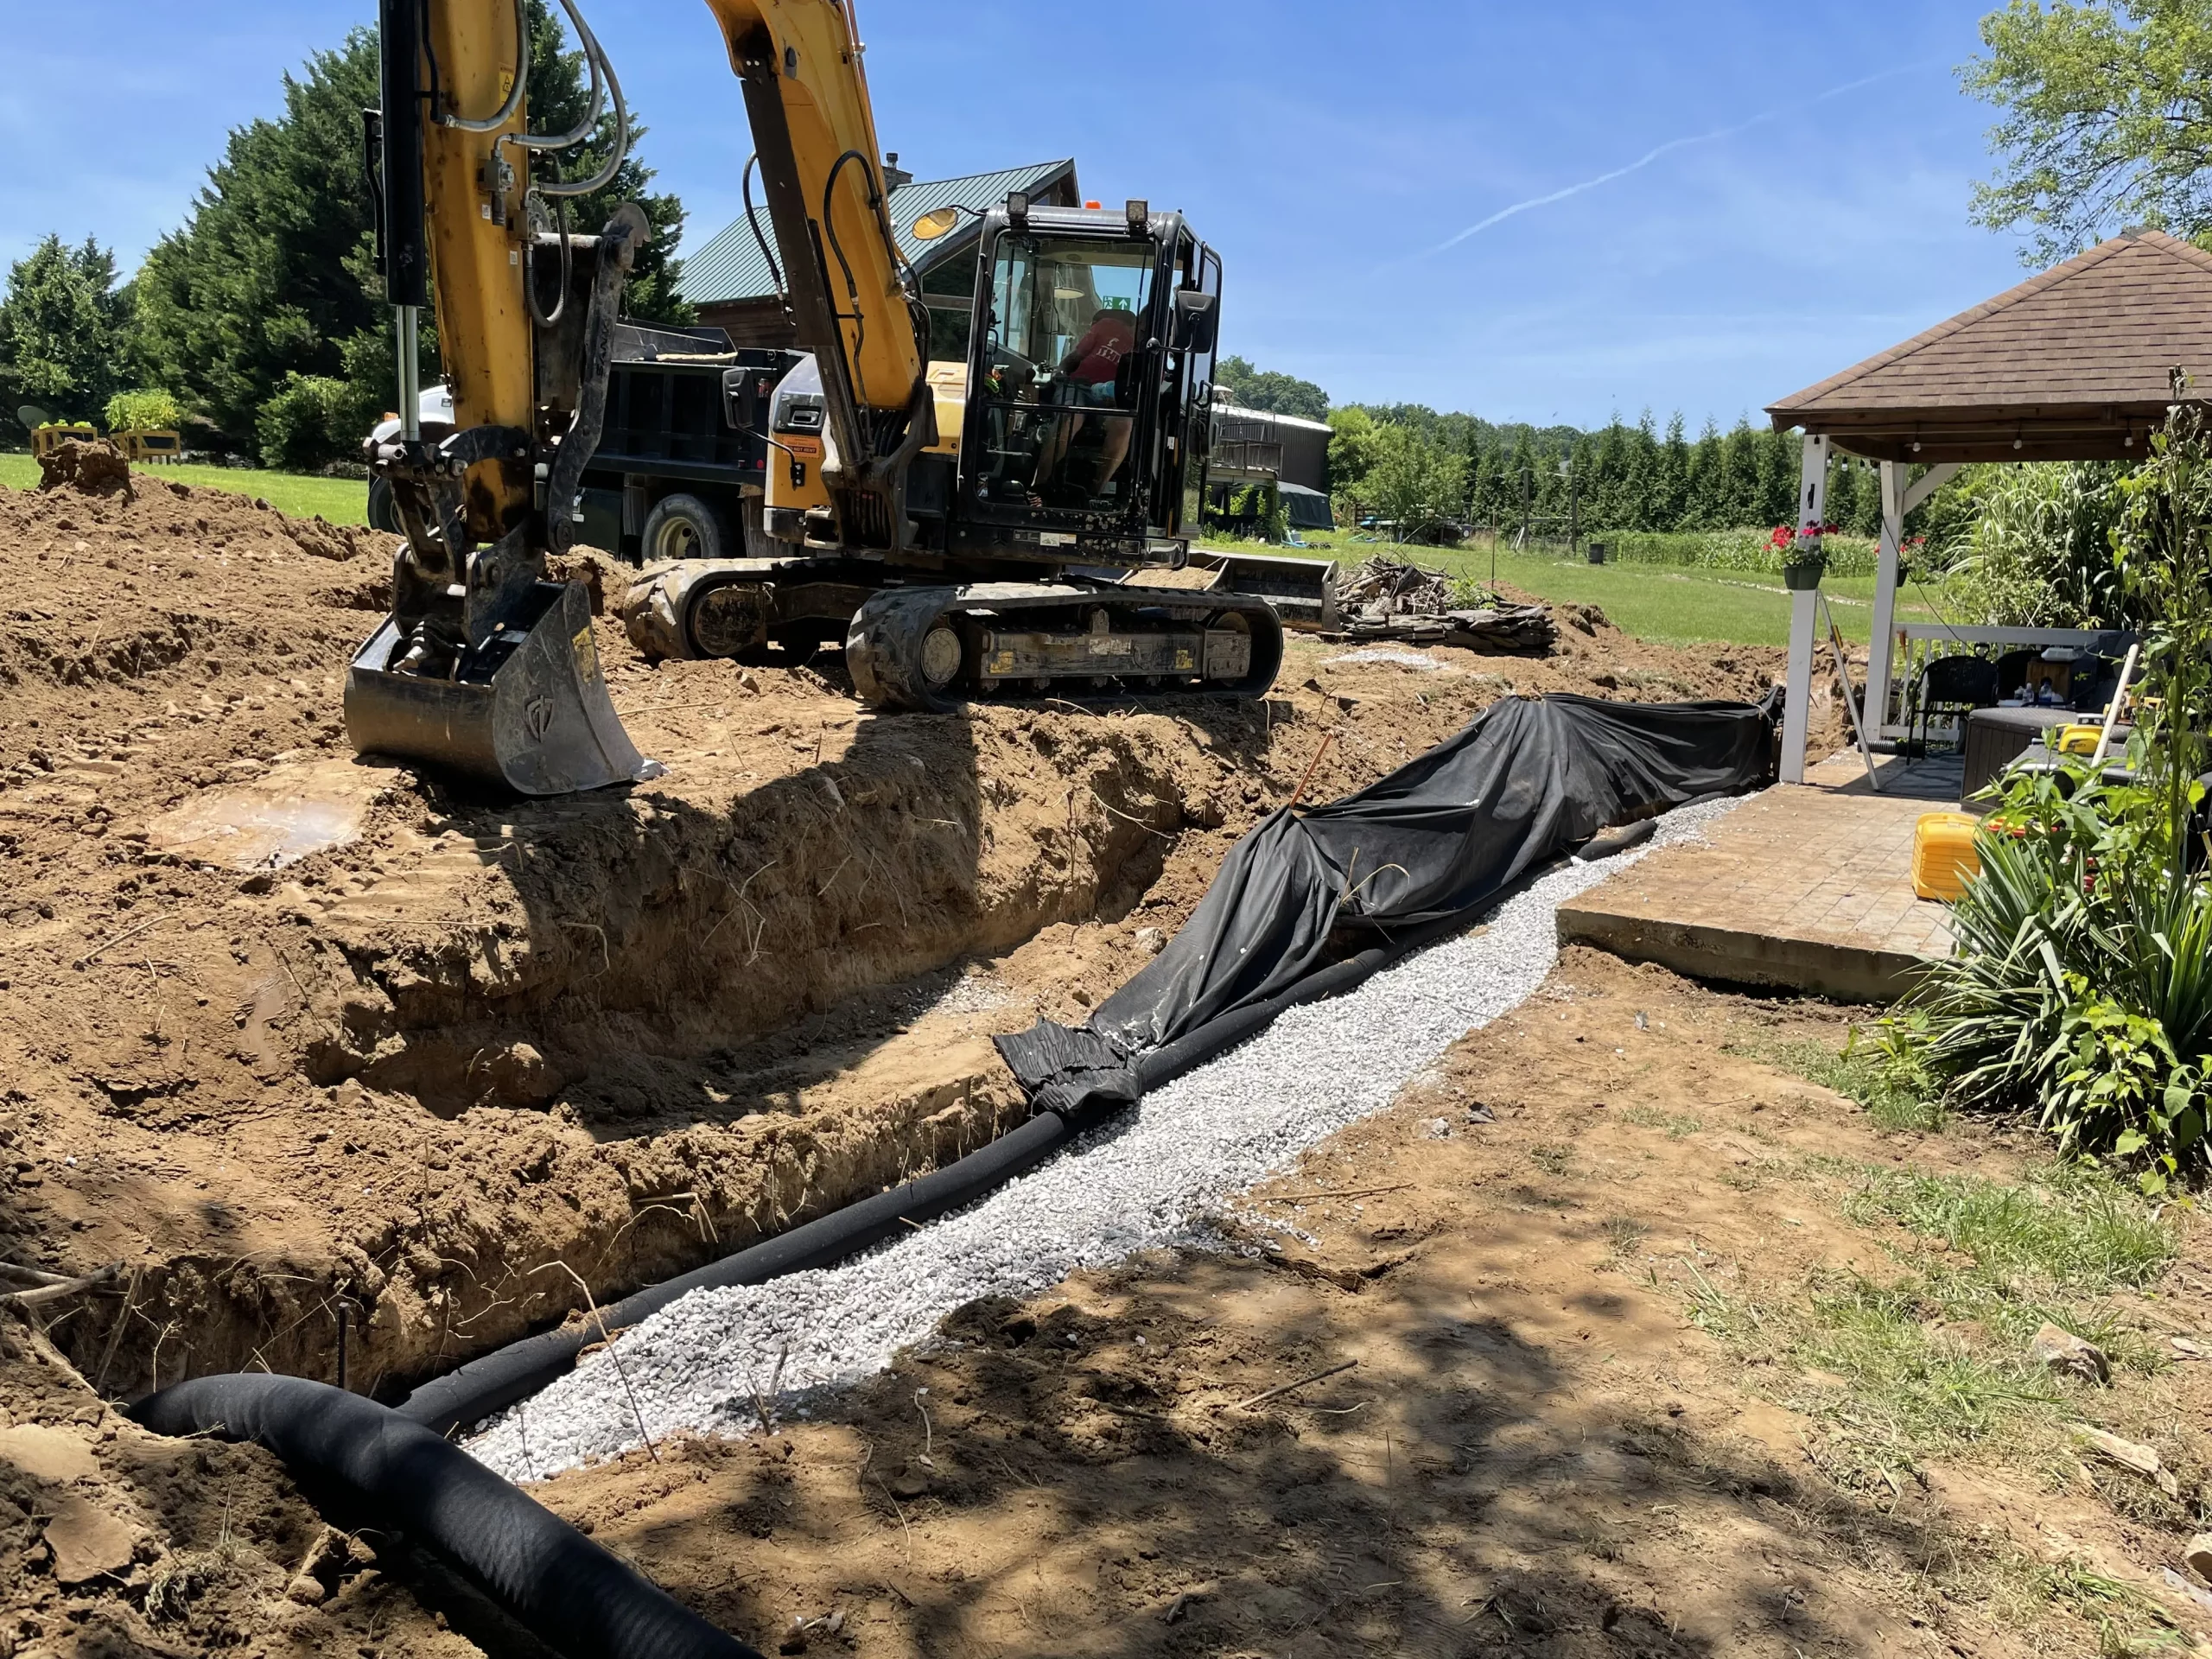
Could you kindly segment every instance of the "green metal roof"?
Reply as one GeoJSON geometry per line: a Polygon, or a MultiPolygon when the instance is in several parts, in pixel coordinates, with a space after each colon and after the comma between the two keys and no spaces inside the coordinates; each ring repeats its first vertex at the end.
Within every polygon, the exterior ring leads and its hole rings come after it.
{"type": "MultiPolygon", "coordinates": [[[[977,221],[971,219],[934,243],[913,238],[912,226],[917,219],[941,206],[957,205],[979,210],[1003,201],[1009,192],[1022,189],[1037,194],[1065,176],[1072,182],[1075,162],[1068,158],[945,180],[911,181],[893,190],[887,200],[888,213],[901,251],[918,269],[971,240],[977,221]]],[[[677,287],[682,297],[697,305],[770,296],[776,291],[772,277],[753,230],[742,214],[696,252],[683,258],[677,287]]],[[[761,196],[755,194],[760,233],[773,247],[773,232],[761,196]]]]}

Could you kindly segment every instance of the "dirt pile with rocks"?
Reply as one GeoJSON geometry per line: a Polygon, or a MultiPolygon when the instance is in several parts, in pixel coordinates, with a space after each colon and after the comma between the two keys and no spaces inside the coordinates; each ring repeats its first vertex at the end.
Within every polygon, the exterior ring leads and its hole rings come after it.
{"type": "Polygon", "coordinates": [[[543,803],[487,800],[347,748],[341,727],[343,670],[387,601],[389,540],[363,530],[292,519],[257,501],[141,477],[99,491],[0,492],[0,1256],[72,1272],[118,1262],[119,1294],[81,1301],[52,1332],[59,1349],[120,1395],[189,1374],[254,1366],[331,1379],[343,1318],[355,1386],[390,1391],[579,1306],[666,1275],[972,1147],[1020,1109],[988,1039],[1045,1013],[1069,1018],[1117,985],[1190,911],[1232,839],[1288,798],[1323,745],[1307,798],[1342,794],[1402,763],[1502,694],[1560,690],[1644,698],[1761,696],[1781,671],[1777,651],[1650,647],[1577,613],[1550,657],[1501,659],[1451,649],[1375,657],[1299,639],[1268,702],[1090,715],[1047,702],[938,717],[868,714],[836,672],[642,662],[605,619],[598,643],[618,711],[667,775],[645,786],[543,803]]]}

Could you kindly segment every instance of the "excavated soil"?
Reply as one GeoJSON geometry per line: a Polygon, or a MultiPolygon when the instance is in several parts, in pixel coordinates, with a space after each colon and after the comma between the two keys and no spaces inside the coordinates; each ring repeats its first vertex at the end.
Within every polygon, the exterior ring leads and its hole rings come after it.
{"type": "Polygon", "coordinates": [[[1304,783],[1309,799],[1344,793],[1420,752],[1501,694],[1562,690],[1648,698],[1761,696],[1782,671],[1774,650],[1667,651],[1578,614],[1544,661],[1429,651],[1423,668],[1299,639],[1269,702],[1091,715],[1046,702],[944,718],[867,715],[831,673],[642,662],[604,618],[597,641],[620,714],[667,775],[647,785],[544,803],[493,802],[349,752],[340,721],[343,666],[386,601],[388,543],[364,531],[290,519],[262,503],[140,477],[108,492],[0,493],[0,1254],[60,1271],[120,1264],[118,1294],[68,1303],[51,1339],[111,1397],[193,1374],[253,1366],[333,1379],[344,1321],[352,1387],[386,1392],[601,1298],[664,1276],[974,1146],[1020,1109],[988,1039],[1045,1013],[1067,1018],[1118,983],[1186,915],[1232,839],[1304,783]]]}
{"type": "MultiPolygon", "coordinates": [[[[2079,1389],[2071,1409],[2156,1442],[2185,1500],[2166,1504],[2140,1475],[2077,1465],[2060,1478],[1993,1442],[1854,1480],[1839,1474],[1851,1415],[1808,1416],[1792,1402],[1842,1381],[1728,1347],[1694,1323],[1700,1294],[1771,1298],[1808,1274],[1878,1274],[1904,1229],[1851,1216],[1840,1172],[1896,1169],[2013,1179],[2044,1146],[1964,1125],[1936,1135],[1876,1134],[1858,1106],[1758,1058],[1791,1043],[1840,1046],[1846,1010],[1732,995],[1575,948],[1529,1003],[1464,1041],[1389,1110],[1324,1141],[1230,1218],[1250,1255],[1160,1251],[1071,1278],[1031,1301],[973,1303],[872,1384],[741,1440],[679,1439],[532,1486],[534,1497],[652,1569],[672,1592],[763,1649],[864,1656],[1961,1656],[1969,1659],[2206,1650],[2212,1599],[2164,1578],[2191,1530],[2212,1366],[2184,1363],[2079,1389]]],[[[2120,1296],[2115,1317],[2154,1339],[2212,1328],[2205,1233],[2193,1229],[2155,1296],[2120,1296]]]]}

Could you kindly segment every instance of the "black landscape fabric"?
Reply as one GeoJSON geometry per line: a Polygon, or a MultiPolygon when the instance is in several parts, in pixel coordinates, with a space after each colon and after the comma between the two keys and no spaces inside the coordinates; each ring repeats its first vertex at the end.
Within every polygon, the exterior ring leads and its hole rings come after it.
{"type": "Polygon", "coordinates": [[[1557,694],[1496,702],[1457,734],[1366,789],[1326,805],[1274,811],[1234,847],[1192,917],[1158,956],[1075,1029],[1046,1021],[996,1041],[1010,1068],[1038,1108],[1056,1110],[1135,1099],[1169,1074],[1145,1061],[1170,1050],[1188,1063],[1249,1033],[1262,1010],[1300,1000],[1301,988],[1336,988],[1348,958],[1364,954],[1378,966],[1391,946],[1466,917],[1505,889],[1605,829],[1650,817],[1697,798],[1756,788],[1772,777],[1775,723],[1767,708],[1735,702],[1624,703],[1557,694]]]}

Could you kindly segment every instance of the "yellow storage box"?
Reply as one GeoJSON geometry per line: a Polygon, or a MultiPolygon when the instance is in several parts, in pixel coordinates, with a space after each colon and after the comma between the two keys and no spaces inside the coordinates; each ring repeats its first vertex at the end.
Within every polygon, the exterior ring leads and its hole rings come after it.
{"type": "Polygon", "coordinates": [[[1961,896],[1966,881],[1980,873],[1975,836],[1980,821],[1972,814],[1939,810],[1922,815],[1916,824],[1911,874],[1915,891],[1921,899],[1953,903],[1961,896]]]}
{"type": "Polygon", "coordinates": [[[2094,754],[2102,737],[2101,723],[2068,723],[2060,728],[2056,746],[2061,753],[2086,757],[2094,754]]]}

